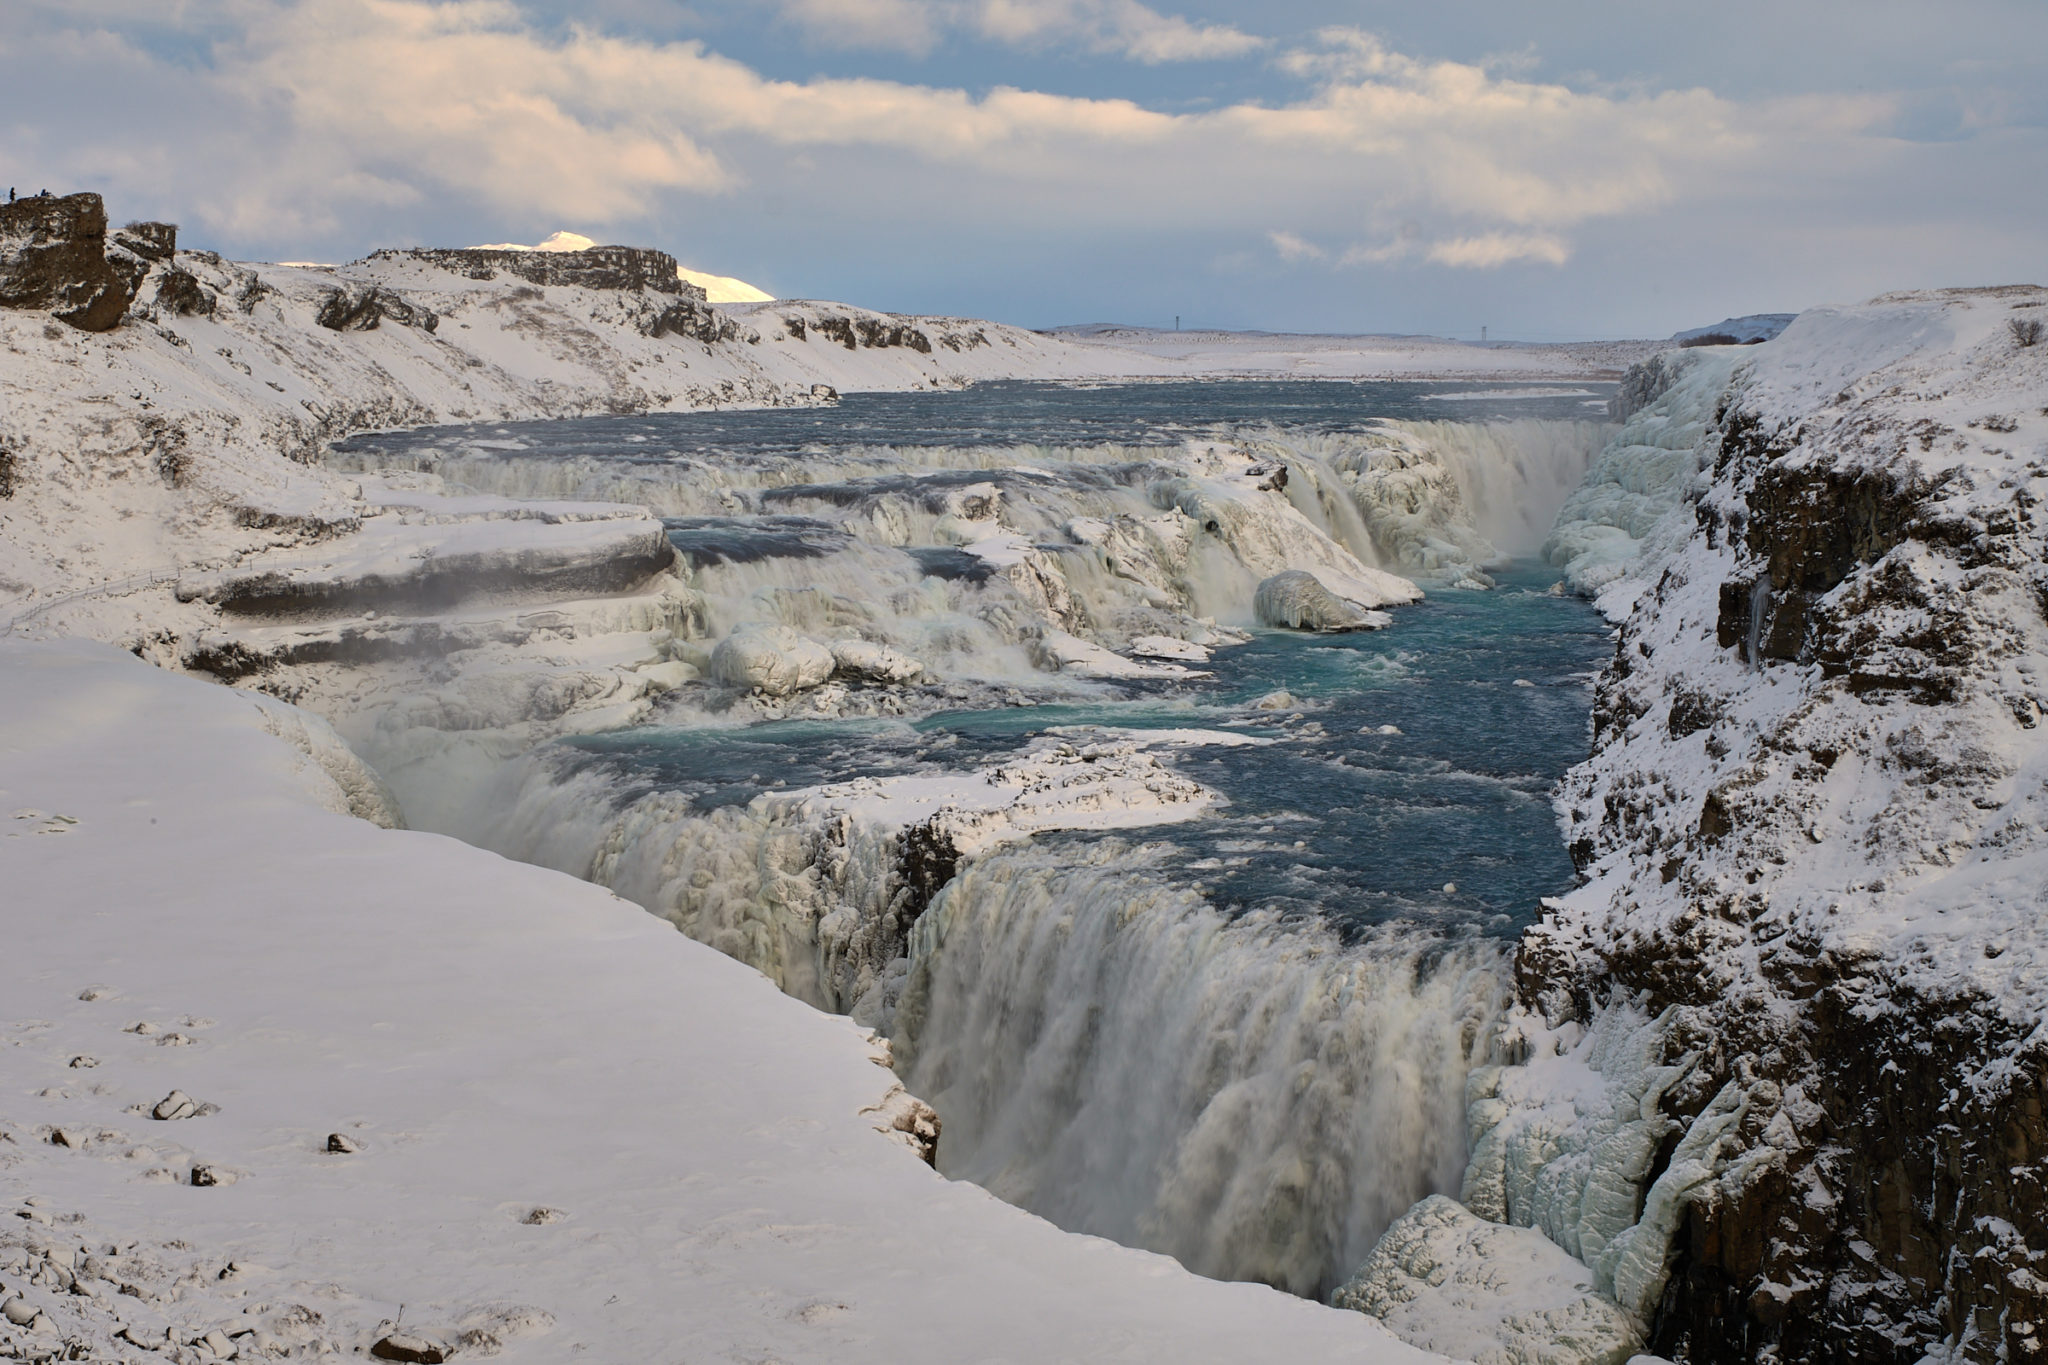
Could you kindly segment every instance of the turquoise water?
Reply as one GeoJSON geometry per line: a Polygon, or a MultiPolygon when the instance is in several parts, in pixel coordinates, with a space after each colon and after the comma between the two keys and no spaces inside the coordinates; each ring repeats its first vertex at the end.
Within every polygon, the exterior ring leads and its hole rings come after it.
{"type": "MultiPolygon", "coordinates": [[[[1272,631],[1216,653],[1207,678],[1120,685],[1086,701],[940,712],[920,719],[777,722],[740,727],[659,726],[572,741],[566,753],[607,770],[623,800],[658,790],[679,794],[700,811],[744,803],[763,793],[875,775],[967,769],[999,761],[1045,731],[1107,727],[1225,729],[1274,742],[1259,747],[1189,747],[1171,760],[1226,799],[1214,816],[1142,835],[1166,846],[1163,868],[1230,913],[1265,908],[1331,923],[1350,934],[1404,922],[1460,933],[1512,935],[1573,878],[1549,802],[1557,778],[1586,754],[1591,675],[1609,650],[1607,628],[1584,602],[1552,593],[1554,573],[1525,563],[1500,573],[1495,591],[1435,590],[1380,632],[1325,637],[1272,631]],[[1254,705],[1276,689],[1296,700],[1278,711],[1254,705]]],[[[797,566],[838,554],[853,540],[845,524],[784,510],[787,495],[823,509],[892,481],[922,486],[1055,476],[1079,486],[1156,477],[1144,447],[1175,448],[1192,435],[1257,427],[1310,432],[1354,431],[1375,419],[1587,418],[1613,386],[1562,385],[1548,398],[1483,384],[1245,381],[1108,385],[990,383],[958,393],[850,395],[835,407],[592,418],[443,428],[359,437],[343,446],[367,460],[461,455],[468,463],[573,459],[637,471],[636,477],[687,484],[698,467],[771,472],[801,458],[807,482],[792,490],[765,476],[754,506],[668,520],[672,540],[697,567],[785,560],[797,566]],[[891,463],[892,448],[1032,445],[1050,448],[1110,445],[1140,447],[1125,463],[1031,462],[1010,471],[891,463]],[[842,469],[846,483],[816,483],[818,469],[842,469]]],[[[910,546],[904,571],[944,579],[987,575],[987,564],[949,546],[910,546]]],[[[1050,847],[1097,837],[1083,833],[1040,837],[1050,847]]]]}
{"type": "MultiPolygon", "coordinates": [[[[1218,814],[1148,835],[1172,850],[1166,864],[1228,911],[1267,908],[1327,920],[1350,932],[1399,921],[1507,936],[1531,920],[1541,897],[1568,889],[1573,877],[1548,799],[1555,782],[1586,753],[1591,676],[1610,648],[1606,626],[1584,602],[1549,592],[1556,575],[1537,565],[1506,570],[1494,591],[1442,591],[1397,612],[1390,630],[1337,637],[1263,631],[1245,645],[1217,652],[1206,680],[1138,685],[1098,702],[941,713],[918,721],[771,722],[738,728],[647,728],[573,740],[573,747],[614,771],[630,790],[683,792],[701,809],[746,802],[764,790],[992,763],[1049,730],[1221,728],[1276,742],[1258,747],[1193,747],[1175,758],[1182,770],[1228,798],[1218,814]],[[1253,703],[1282,688],[1298,703],[1280,711],[1259,710],[1253,703]]],[[[1097,836],[1079,833],[1040,836],[1048,847],[1097,836]]]]}

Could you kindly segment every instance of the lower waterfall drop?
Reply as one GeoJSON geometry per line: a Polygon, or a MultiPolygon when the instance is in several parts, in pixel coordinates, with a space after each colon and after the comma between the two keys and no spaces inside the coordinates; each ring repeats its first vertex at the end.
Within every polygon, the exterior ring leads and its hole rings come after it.
{"type": "Polygon", "coordinates": [[[1196,892],[1156,875],[1157,850],[1111,840],[1002,851],[966,868],[918,923],[912,980],[896,1019],[899,1068],[911,1089],[938,1109],[944,1125],[939,1167],[1069,1229],[1167,1253],[1198,1273],[1324,1297],[1351,1272],[1390,1222],[1430,1192],[1455,1191],[1466,1160],[1463,1079],[1482,1054],[1506,991],[1506,949],[1490,938],[1455,940],[1394,926],[1348,945],[1330,928],[1261,912],[1230,919],[1196,892]]]}

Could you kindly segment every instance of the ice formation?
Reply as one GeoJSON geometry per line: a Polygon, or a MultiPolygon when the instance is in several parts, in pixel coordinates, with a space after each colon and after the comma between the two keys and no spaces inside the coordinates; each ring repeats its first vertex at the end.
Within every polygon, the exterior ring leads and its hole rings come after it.
{"type": "Polygon", "coordinates": [[[1476,1365],[1620,1365],[1636,1359],[1641,1340],[1640,1322],[1593,1288],[1584,1266],[1535,1230],[1482,1219],[1447,1197],[1432,1195],[1397,1220],[1356,1275],[1332,1297],[1333,1304],[1376,1316],[1406,1341],[1476,1365]]]}

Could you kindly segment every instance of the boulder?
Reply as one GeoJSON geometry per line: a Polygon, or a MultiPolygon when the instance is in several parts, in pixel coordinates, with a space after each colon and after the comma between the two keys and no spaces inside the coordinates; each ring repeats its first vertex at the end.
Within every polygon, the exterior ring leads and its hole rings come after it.
{"type": "Polygon", "coordinates": [[[1263,626],[1325,632],[1380,628],[1388,622],[1384,614],[1365,610],[1331,592],[1314,574],[1300,570],[1290,570],[1269,577],[1257,587],[1254,603],[1255,615],[1263,626]]]}
{"type": "Polygon", "coordinates": [[[786,696],[821,684],[830,678],[838,664],[831,649],[784,626],[749,625],[738,627],[715,648],[709,664],[712,680],[734,687],[756,690],[770,696],[786,696]]]}
{"type": "Polygon", "coordinates": [[[201,283],[196,276],[187,271],[173,268],[164,272],[158,283],[155,295],[155,305],[161,310],[180,316],[213,316],[217,300],[201,283]]]}
{"type": "Polygon", "coordinates": [[[103,201],[98,194],[82,193],[59,197],[45,195],[0,205],[0,307],[44,310],[82,331],[105,332],[118,325],[132,301],[134,283],[108,263],[107,252],[107,221],[103,201]]]}
{"type": "Polygon", "coordinates": [[[386,319],[432,332],[438,327],[438,317],[432,310],[411,303],[395,292],[376,286],[332,289],[324,298],[315,319],[319,325],[337,331],[373,331],[386,319]]]}
{"type": "Polygon", "coordinates": [[[830,647],[838,674],[852,679],[888,684],[895,684],[914,681],[924,676],[926,668],[922,661],[886,646],[863,639],[834,641],[830,647]]]}
{"type": "Polygon", "coordinates": [[[418,1362],[424,1365],[437,1365],[447,1359],[444,1348],[436,1343],[407,1334],[394,1332],[380,1339],[372,1346],[370,1354],[377,1359],[404,1362],[418,1362]]]}

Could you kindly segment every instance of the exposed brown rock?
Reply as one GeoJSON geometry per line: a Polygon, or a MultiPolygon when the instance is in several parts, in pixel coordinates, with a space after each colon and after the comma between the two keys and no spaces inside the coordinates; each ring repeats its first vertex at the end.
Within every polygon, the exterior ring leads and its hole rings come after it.
{"type": "Polygon", "coordinates": [[[368,331],[377,329],[384,320],[433,332],[438,327],[438,316],[430,309],[410,302],[396,292],[378,286],[335,288],[325,296],[315,319],[319,325],[337,331],[368,331]]]}
{"type": "Polygon", "coordinates": [[[0,307],[44,310],[80,330],[99,332],[117,327],[132,301],[135,280],[109,265],[106,240],[107,220],[102,197],[90,192],[59,197],[41,196],[0,205],[0,307]]]}
{"type": "Polygon", "coordinates": [[[606,290],[647,291],[678,295],[705,304],[709,297],[701,287],[685,282],[677,274],[677,261],[669,254],[649,248],[609,245],[568,252],[430,248],[386,249],[373,253],[370,260],[417,260],[472,279],[490,280],[502,272],[541,286],[563,285],[606,290]]]}

